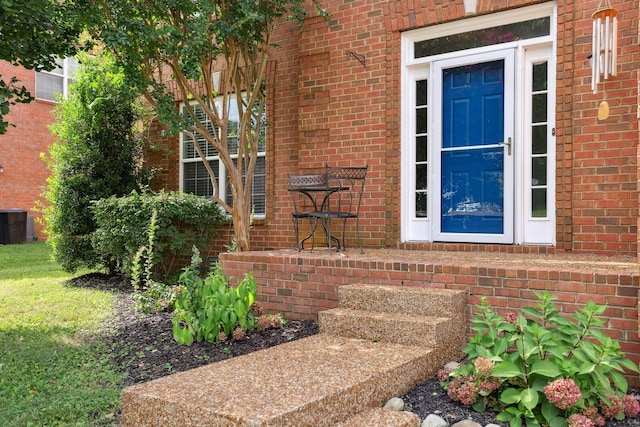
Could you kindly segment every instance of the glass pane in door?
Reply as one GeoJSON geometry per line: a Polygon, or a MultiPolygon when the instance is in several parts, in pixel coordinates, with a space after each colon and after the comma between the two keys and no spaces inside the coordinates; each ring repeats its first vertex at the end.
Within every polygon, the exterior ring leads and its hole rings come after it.
{"type": "Polygon", "coordinates": [[[504,136],[504,60],[488,62],[451,68],[443,70],[443,137],[441,153],[441,231],[447,233],[469,233],[504,234],[504,161],[505,149],[502,145],[504,136]]]}

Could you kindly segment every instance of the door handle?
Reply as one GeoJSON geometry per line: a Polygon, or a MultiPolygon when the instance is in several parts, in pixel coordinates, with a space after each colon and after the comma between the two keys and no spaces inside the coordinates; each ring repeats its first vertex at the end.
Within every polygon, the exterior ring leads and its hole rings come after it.
{"type": "Polygon", "coordinates": [[[508,155],[512,155],[511,154],[512,138],[510,136],[507,140],[507,142],[500,142],[499,145],[503,145],[508,147],[508,151],[507,149],[508,155]]]}

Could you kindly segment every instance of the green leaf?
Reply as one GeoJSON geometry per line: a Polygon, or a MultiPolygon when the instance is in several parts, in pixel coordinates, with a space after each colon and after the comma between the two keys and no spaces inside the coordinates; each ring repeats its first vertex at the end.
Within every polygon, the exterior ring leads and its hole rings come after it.
{"type": "Polygon", "coordinates": [[[472,407],[476,412],[483,413],[486,409],[486,403],[485,399],[481,398],[477,400],[476,401],[472,406],[472,407]]]}
{"type": "Polygon", "coordinates": [[[513,417],[513,415],[505,411],[500,413],[496,416],[496,420],[501,421],[510,421],[513,417]]]}
{"type": "Polygon", "coordinates": [[[611,387],[609,379],[600,371],[598,370],[594,370],[592,374],[592,378],[593,377],[606,389],[610,388],[611,387]]]}
{"type": "Polygon", "coordinates": [[[610,372],[609,374],[614,384],[622,393],[626,393],[628,388],[628,383],[625,377],[621,373],[617,372],[610,372]]]}
{"type": "Polygon", "coordinates": [[[560,414],[560,409],[546,400],[544,400],[541,406],[541,413],[545,420],[549,422],[560,414]]]}
{"type": "Polygon", "coordinates": [[[493,356],[492,359],[497,356],[501,356],[506,351],[508,347],[508,343],[506,339],[500,339],[498,340],[497,340],[491,352],[493,356]]]}
{"type": "Polygon", "coordinates": [[[579,347],[585,354],[590,360],[595,362],[598,359],[594,344],[591,343],[587,341],[581,341],[579,345],[579,347]]]}
{"type": "Polygon", "coordinates": [[[521,398],[521,394],[520,391],[514,388],[508,388],[503,391],[500,395],[499,399],[501,403],[508,405],[514,404],[520,402],[521,398]]]}
{"type": "Polygon", "coordinates": [[[619,364],[623,366],[625,368],[630,370],[634,372],[639,372],[638,365],[636,364],[632,361],[628,359],[624,358],[621,358],[617,360],[619,364]]]}
{"type": "Polygon", "coordinates": [[[582,375],[589,374],[594,371],[596,366],[592,363],[588,362],[585,362],[578,371],[577,373],[578,375],[582,375]]]}
{"type": "Polygon", "coordinates": [[[565,417],[557,416],[549,420],[549,427],[567,427],[568,423],[567,424],[567,420],[565,417]]]}
{"type": "Polygon", "coordinates": [[[525,407],[529,410],[533,410],[538,404],[539,400],[539,396],[537,391],[530,388],[525,388],[520,394],[521,401],[525,407]]]}
{"type": "Polygon", "coordinates": [[[562,376],[562,373],[558,366],[552,362],[547,360],[537,360],[533,365],[530,371],[531,374],[536,374],[550,378],[556,378],[562,376]]]}
{"type": "Polygon", "coordinates": [[[519,416],[511,419],[509,425],[510,423],[510,427],[521,427],[522,425],[522,418],[519,416]]]}
{"type": "Polygon", "coordinates": [[[492,373],[492,376],[500,378],[505,378],[518,377],[524,379],[524,374],[519,367],[513,363],[509,361],[505,361],[497,365],[496,365],[492,373]]]}

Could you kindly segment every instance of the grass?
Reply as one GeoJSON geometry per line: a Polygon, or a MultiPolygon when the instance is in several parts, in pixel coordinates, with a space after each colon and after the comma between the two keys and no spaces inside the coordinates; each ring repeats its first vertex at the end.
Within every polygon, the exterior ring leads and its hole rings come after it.
{"type": "Polygon", "coordinates": [[[0,409],[0,426],[96,426],[112,424],[119,405],[119,398],[122,387],[122,376],[106,355],[95,335],[111,311],[113,295],[108,292],[71,287],[64,284],[71,276],[63,271],[51,259],[51,251],[45,242],[20,245],[0,246],[0,409]]]}

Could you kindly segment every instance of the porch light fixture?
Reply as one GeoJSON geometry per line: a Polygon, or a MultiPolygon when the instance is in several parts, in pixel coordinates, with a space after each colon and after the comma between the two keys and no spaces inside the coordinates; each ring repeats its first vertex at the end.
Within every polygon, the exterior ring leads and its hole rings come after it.
{"type": "Polygon", "coordinates": [[[592,50],[590,58],[590,62],[592,69],[592,77],[591,88],[594,94],[597,93],[597,85],[603,80],[608,80],[610,76],[615,76],[617,67],[617,20],[618,10],[611,7],[609,0],[603,5],[603,0],[600,0],[597,11],[592,16],[593,21],[592,50]]]}
{"type": "Polygon", "coordinates": [[[4,172],[4,168],[1,164],[0,166],[0,173],[3,173],[4,172]]]}

